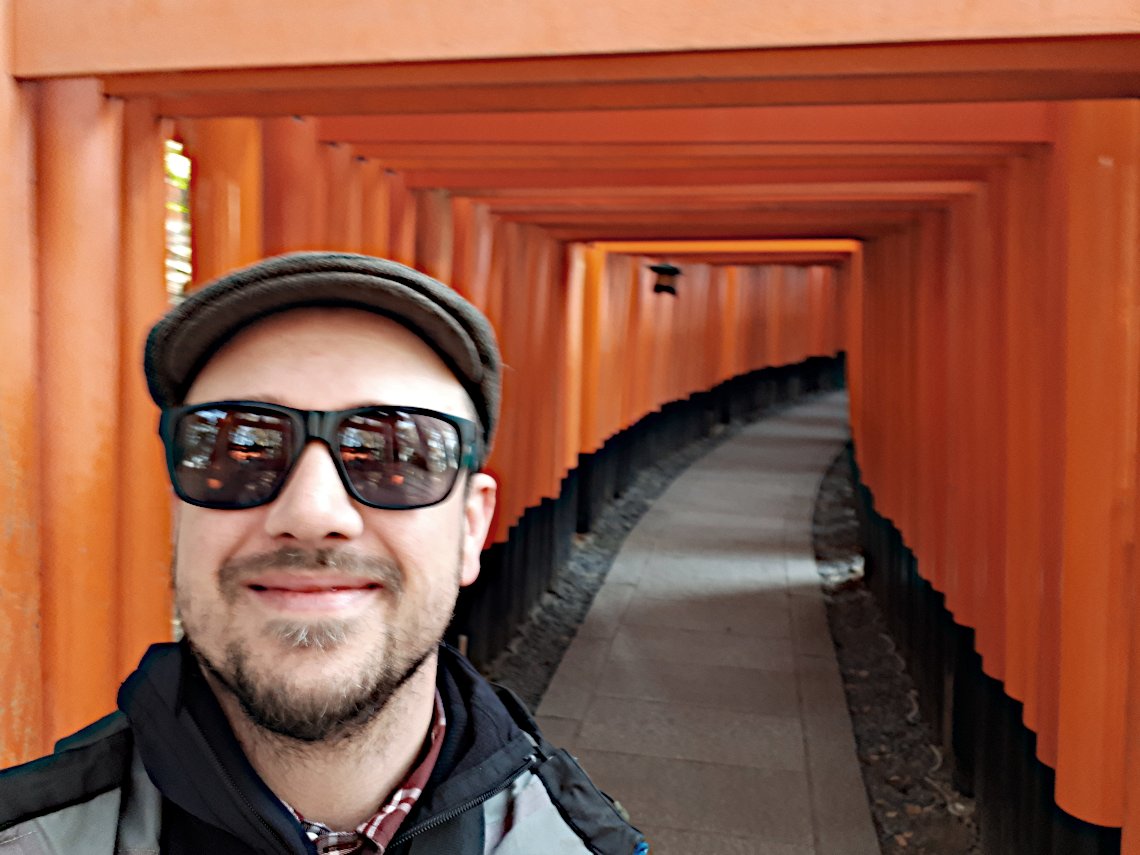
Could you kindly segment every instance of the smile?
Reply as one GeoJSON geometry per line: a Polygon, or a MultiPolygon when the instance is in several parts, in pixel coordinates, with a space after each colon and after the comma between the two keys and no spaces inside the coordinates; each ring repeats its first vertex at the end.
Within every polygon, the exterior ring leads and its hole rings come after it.
{"type": "Polygon", "coordinates": [[[302,577],[284,574],[259,576],[246,582],[244,586],[258,605],[274,612],[297,612],[338,614],[364,606],[375,601],[386,588],[382,583],[367,579],[323,576],[319,577],[302,577]]]}

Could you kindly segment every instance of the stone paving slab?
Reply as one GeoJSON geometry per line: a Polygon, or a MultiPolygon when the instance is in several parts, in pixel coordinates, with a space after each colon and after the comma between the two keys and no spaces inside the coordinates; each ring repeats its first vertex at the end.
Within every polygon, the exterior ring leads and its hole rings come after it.
{"type": "Polygon", "coordinates": [[[803,403],[747,427],[684,472],[656,502],[629,536],[539,706],[539,719],[550,739],[575,753],[602,788],[616,795],[650,839],[653,855],[879,855],[811,546],[811,520],[818,483],[847,438],[846,396],[838,392],[803,403]]]}

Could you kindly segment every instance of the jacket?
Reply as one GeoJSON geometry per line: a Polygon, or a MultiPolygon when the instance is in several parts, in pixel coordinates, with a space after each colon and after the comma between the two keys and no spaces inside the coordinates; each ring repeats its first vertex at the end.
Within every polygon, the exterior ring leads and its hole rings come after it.
{"type": "MultiPolygon", "coordinates": [[[[47,855],[51,853],[162,855],[253,853],[311,855],[316,851],[294,818],[252,769],[190,651],[183,643],[154,645],[119,691],[119,710],[59,743],[51,756],[0,773],[0,855],[47,855]]],[[[508,690],[492,687],[456,651],[441,646],[437,682],[449,721],[439,758],[419,800],[387,849],[387,855],[642,855],[649,850],[641,834],[623,820],[611,801],[594,786],[572,757],[548,744],[523,706],[508,690]]]]}

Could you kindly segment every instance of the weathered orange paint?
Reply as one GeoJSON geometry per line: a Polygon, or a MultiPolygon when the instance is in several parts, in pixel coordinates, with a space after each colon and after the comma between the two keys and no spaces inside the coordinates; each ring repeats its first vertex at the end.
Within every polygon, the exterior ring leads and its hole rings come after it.
{"type": "Polygon", "coordinates": [[[408,115],[398,119],[363,116],[327,117],[319,120],[322,138],[363,142],[484,141],[564,143],[573,139],[580,145],[600,143],[632,143],[647,145],[675,141],[693,144],[714,143],[727,140],[739,143],[769,143],[783,146],[785,152],[808,145],[922,145],[964,145],[974,150],[987,144],[1036,144],[1050,139],[1050,116],[1048,105],[1035,100],[1004,103],[875,105],[871,104],[839,104],[804,107],[790,106],[766,107],[614,110],[545,113],[485,113],[459,122],[454,115],[408,115]]]}
{"type": "Polygon", "coordinates": [[[413,267],[416,260],[416,244],[417,210],[415,196],[399,173],[389,173],[386,187],[389,198],[389,252],[392,259],[413,267]]]}
{"type": "Polygon", "coordinates": [[[349,252],[360,252],[362,241],[363,194],[363,174],[352,146],[338,143],[320,145],[318,154],[323,172],[323,187],[325,195],[323,206],[325,213],[323,243],[326,248],[349,252]]]}
{"type": "Polygon", "coordinates": [[[169,124],[156,117],[151,103],[141,100],[125,104],[123,128],[120,266],[120,357],[119,460],[131,477],[121,480],[117,515],[118,537],[118,601],[124,604],[116,645],[117,677],[124,679],[150,644],[172,638],[172,612],[170,574],[171,542],[171,493],[163,462],[163,451],[156,432],[157,412],[147,391],[140,366],[147,331],[169,306],[164,283],[165,245],[164,215],[166,193],[163,164],[164,141],[170,134],[169,124]]]}
{"type": "Polygon", "coordinates": [[[43,444],[40,453],[44,525],[42,543],[44,736],[58,738],[114,708],[112,691],[120,670],[114,642],[121,619],[117,563],[119,554],[117,514],[124,472],[118,445],[121,318],[118,306],[120,173],[122,103],[106,102],[96,81],[81,79],[43,83],[37,129],[39,259],[40,333],[39,401],[38,416],[43,444]],[[110,217],[91,217],[92,209],[112,212],[110,217]],[[111,643],[93,644],[91,639],[109,639],[111,643]]]}
{"type": "Polygon", "coordinates": [[[452,207],[449,195],[444,190],[423,190],[415,192],[416,217],[415,248],[416,266],[421,270],[445,282],[451,282],[453,278],[454,244],[455,231],[452,222],[452,207]]]}
{"type": "Polygon", "coordinates": [[[296,117],[288,116],[263,120],[262,128],[263,152],[263,244],[266,255],[273,255],[288,251],[323,248],[323,219],[324,193],[322,184],[315,178],[321,175],[315,124],[296,117]]]}
{"type": "Polygon", "coordinates": [[[360,164],[361,182],[361,251],[367,254],[384,258],[390,255],[391,217],[389,187],[388,177],[381,163],[372,159],[366,159],[360,164]]]}
{"type": "MultiPolygon", "coordinates": [[[[41,559],[40,547],[42,535],[38,459],[40,452],[37,410],[38,386],[38,292],[34,236],[34,165],[33,128],[36,84],[19,84],[8,78],[0,80],[0,149],[6,153],[0,160],[0,243],[5,249],[4,307],[0,314],[0,341],[5,342],[4,370],[0,372],[0,569],[0,673],[10,688],[0,701],[0,766],[28,760],[43,749],[47,741],[44,727],[42,686],[41,559]]],[[[0,69],[8,66],[11,47],[10,2],[0,3],[0,69]]]]}
{"type": "Polygon", "coordinates": [[[251,264],[262,256],[262,124],[255,119],[227,118],[183,121],[178,126],[185,153],[191,160],[192,175],[190,207],[193,272],[193,285],[200,285],[238,267],[251,264]]]}
{"type": "Polygon", "coordinates": [[[562,291],[563,305],[565,392],[563,403],[564,426],[563,433],[562,465],[566,472],[577,466],[579,454],[583,447],[581,430],[585,394],[583,373],[584,369],[585,265],[585,249],[581,244],[570,246],[567,252],[566,266],[562,291]]]}
{"type": "Polygon", "coordinates": [[[1124,794],[1125,696],[1128,677],[1127,656],[1132,607],[1120,596],[1134,560],[1138,389],[1140,385],[1140,341],[1134,332],[1140,322],[1140,244],[1135,240],[1140,223],[1140,101],[1078,103],[1058,106],[1058,156],[1068,180],[1069,194],[1061,203],[1067,227],[1064,291],[1066,295],[1065,384],[1066,449],[1064,470],[1065,502],[1061,620],[1061,670],[1057,802],[1067,811],[1105,825],[1119,825],[1123,819],[1124,794]]]}

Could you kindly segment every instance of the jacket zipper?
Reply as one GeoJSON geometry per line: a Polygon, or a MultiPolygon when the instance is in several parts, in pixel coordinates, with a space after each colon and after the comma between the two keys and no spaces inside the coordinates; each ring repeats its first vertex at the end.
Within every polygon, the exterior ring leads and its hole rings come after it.
{"type": "Polygon", "coordinates": [[[480,805],[504,791],[519,777],[531,767],[536,759],[535,754],[530,754],[520,766],[495,788],[476,797],[461,805],[429,819],[416,826],[398,834],[389,844],[386,850],[392,851],[412,838],[448,822],[465,812],[480,805]]]}
{"type": "Polygon", "coordinates": [[[278,831],[271,826],[254,807],[232,778],[219,759],[212,745],[206,741],[207,748],[217,770],[232,792],[236,794],[249,815],[253,816],[283,847],[286,852],[294,851],[288,841],[280,835],[278,831]]]}

